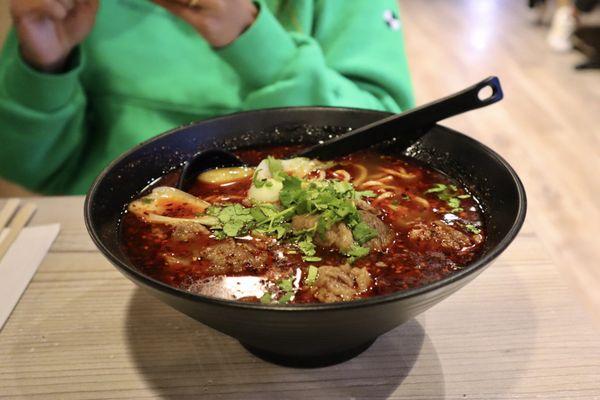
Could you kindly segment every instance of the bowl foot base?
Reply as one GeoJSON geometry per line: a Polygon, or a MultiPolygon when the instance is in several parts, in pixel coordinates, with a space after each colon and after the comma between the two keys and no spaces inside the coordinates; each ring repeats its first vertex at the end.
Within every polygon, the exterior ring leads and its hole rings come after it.
{"type": "Polygon", "coordinates": [[[324,367],[344,362],[353,358],[365,351],[376,341],[372,340],[361,344],[352,348],[338,352],[320,356],[293,356],[276,353],[258,348],[241,342],[242,346],[252,354],[266,361],[283,366],[301,368],[313,368],[324,367]]]}

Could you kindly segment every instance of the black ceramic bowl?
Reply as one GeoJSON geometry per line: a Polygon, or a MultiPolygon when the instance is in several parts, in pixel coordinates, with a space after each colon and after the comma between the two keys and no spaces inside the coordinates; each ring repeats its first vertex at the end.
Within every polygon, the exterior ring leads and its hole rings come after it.
{"type": "MultiPolygon", "coordinates": [[[[432,127],[422,139],[404,153],[448,174],[468,187],[483,204],[488,237],[486,246],[480,258],[452,276],[420,288],[372,298],[343,303],[304,305],[270,305],[243,303],[196,295],[172,287],[141,274],[129,261],[119,244],[119,222],[125,205],[150,183],[181,164],[199,150],[213,147],[233,149],[242,147],[297,143],[310,144],[334,134],[364,125],[384,117],[389,114],[364,110],[314,107],[263,110],[230,115],[185,126],[151,139],[123,155],[106,168],[96,180],[86,198],[85,219],[89,233],[101,252],[126,276],[142,288],[171,306],[204,324],[235,338],[256,354],[277,362],[291,364],[326,364],[350,357],[365,349],[379,336],[431,307],[471,281],[503,251],[516,236],[524,220],[526,209],[526,200],[523,186],[514,171],[500,156],[484,145],[462,134],[438,125],[432,127]]],[[[389,144],[380,150],[393,154],[399,151],[389,144]]]]}

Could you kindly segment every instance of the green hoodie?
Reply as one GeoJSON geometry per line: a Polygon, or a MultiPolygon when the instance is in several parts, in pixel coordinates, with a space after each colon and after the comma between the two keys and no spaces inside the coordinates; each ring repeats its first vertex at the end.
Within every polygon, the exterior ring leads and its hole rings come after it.
{"type": "Polygon", "coordinates": [[[9,34],[0,59],[0,175],[33,190],[44,193],[84,193],[98,173],[115,157],[138,143],[176,126],[215,116],[244,110],[273,107],[310,105],[341,106],[397,111],[411,107],[413,103],[412,92],[399,22],[396,0],[318,0],[259,1],[260,10],[256,20],[237,40],[223,49],[215,50],[190,26],[161,8],[145,0],[102,0],[94,30],[74,54],[72,68],[64,74],[51,75],[34,71],[20,57],[14,32],[9,34]]]}

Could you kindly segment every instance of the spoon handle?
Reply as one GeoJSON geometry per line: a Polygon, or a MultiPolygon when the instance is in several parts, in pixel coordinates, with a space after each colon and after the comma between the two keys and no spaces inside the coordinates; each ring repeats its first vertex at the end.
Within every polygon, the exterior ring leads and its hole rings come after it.
{"type": "Polygon", "coordinates": [[[503,98],[503,94],[498,77],[492,76],[474,85],[452,95],[409,110],[400,114],[393,115],[346,133],[324,143],[313,146],[301,152],[297,156],[312,158],[329,159],[343,156],[385,141],[395,139],[400,143],[404,143],[407,147],[411,145],[426,133],[432,125],[446,118],[495,103],[503,98]],[[482,98],[483,88],[491,88],[491,94],[482,98]]]}

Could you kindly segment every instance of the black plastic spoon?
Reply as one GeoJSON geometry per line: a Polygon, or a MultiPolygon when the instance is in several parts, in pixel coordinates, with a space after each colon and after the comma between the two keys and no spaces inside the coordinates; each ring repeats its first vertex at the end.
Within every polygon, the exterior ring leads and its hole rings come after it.
{"type": "MultiPolygon", "coordinates": [[[[294,155],[294,157],[302,157],[322,159],[331,159],[347,155],[354,152],[388,140],[396,139],[395,145],[403,145],[406,149],[427,133],[430,127],[441,120],[472,110],[496,103],[503,98],[503,94],[498,77],[489,77],[484,80],[455,94],[377,121],[313,146],[294,155]],[[491,94],[486,95],[482,90],[486,88],[491,89],[491,94]]],[[[191,186],[201,172],[215,168],[234,167],[244,165],[243,161],[229,151],[213,149],[199,152],[184,165],[177,186],[184,191],[191,186]]]]}

